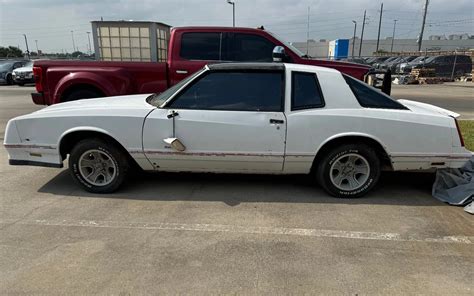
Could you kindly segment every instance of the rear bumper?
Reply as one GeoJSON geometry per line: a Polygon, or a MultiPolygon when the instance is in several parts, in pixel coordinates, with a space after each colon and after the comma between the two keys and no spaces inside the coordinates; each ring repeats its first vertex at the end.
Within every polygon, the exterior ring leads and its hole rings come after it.
{"type": "Polygon", "coordinates": [[[31,96],[34,103],[38,105],[46,105],[45,98],[43,93],[31,93],[31,96]]]}

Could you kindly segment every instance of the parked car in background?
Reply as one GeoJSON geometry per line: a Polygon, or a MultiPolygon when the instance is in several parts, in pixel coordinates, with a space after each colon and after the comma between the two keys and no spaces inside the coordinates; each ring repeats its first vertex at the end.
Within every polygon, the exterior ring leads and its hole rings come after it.
{"type": "Polygon", "coordinates": [[[449,77],[452,73],[456,77],[463,75],[472,71],[472,61],[470,56],[464,55],[443,55],[439,56],[434,56],[427,59],[424,62],[414,66],[413,65],[413,69],[425,68],[428,69],[434,69],[436,76],[440,76],[449,77]]]}
{"type": "Polygon", "coordinates": [[[50,106],[30,114],[11,119],[7,124],[4,142],[11,165],[31,165],[62,167],[65,160],[69,158],[69,169],[76,183],[88,191],[96,193],[108,193],[118,189],[134,165],[150,171],[280,174],[310,174],[330,194],[339,197],[359,197],[370,191],[376,184],[382,170],[418,170],[436,168],[459,168],[471,158],[471,153],[466,149],[455,118],[460,115],[432,105],[404,100],[397,101],[359,80],[330,68],[278,63],[227,63],[208,65],[161,94],[147,94],[100,99],[82,100],[50,106]]]}
{"type": "MultiPolygon", "coordinates": [[[[200,69],[206,64],[226,61],[245,62],[269,62],[273,61],[272,52],[277,47],[282,50],[282,60],[296,64],[315,65],[333,68],[364,81],[371,75],[371,66],[337,61],[314,59],[302,53],[290,44],[282,41],[274,35],[262,29],[226,27],[182,27],[172,29],[168,47],[167,61],[160,62],[82,61],[61,61],[43,60],[35,61],[33,69],[37,93],[32,94],[33,103],[44,105],[48,105],[85,98],[157,92],[162,92],[200,69]]],[[[389,84],[385,83],[385,92],[389,93],[389,84]]],[[[389,77],[384,81],[390,81],[389,77]]]]}
{"type": "Polygon", "coordinates": [[[417,56],[401,56],[396,60],[386,64],[385,67],[386,70],[390,69],[392,73],[395,73],[397,70],[398,65],[402,64],[403,63],[409,63],[419,57],[417,56]]]}
{"type": "Polygon", "coordinates": [[[387,63],[389,63],[398,59],[400,57],[388,57],[387,59],[383,60],[379,60],[373,63],[372,64],[373,67],[377,69],[383,69],[384,65],[387,63]]]}
{"type": "Polygon", "coordinates": [[[412,62],[404,62],[397,65],[396,68],[395,73],[400,74],[409,74],[414,66],[421,64],[428,58],[430,57],[428,56],[420,56],[410,61],[412,62]]]}
{"type": "Polygon", "coordinates": [[[12,77],[14,82],[19,85],[22,86],[25,84],[30,83],[34,83],[33,68],[33,61],[28,61],[24,66],[13,70],[12,77]]]}
{"type": "Polygon", "coordinates": [[[13,70],[24,66],[27,62],[26,60],[2,60],[4,61],[0,61],[0,84],[5,84],[10,85],[14,83],[12,74],[13,70]]]}
{"type": "Polygon", "coordinates": [[[366,61],[365,59],[361,58],[348,58],[340,60],[343,61],[347,62],[360,64],[365,65],[369,65],[366,61]]]}

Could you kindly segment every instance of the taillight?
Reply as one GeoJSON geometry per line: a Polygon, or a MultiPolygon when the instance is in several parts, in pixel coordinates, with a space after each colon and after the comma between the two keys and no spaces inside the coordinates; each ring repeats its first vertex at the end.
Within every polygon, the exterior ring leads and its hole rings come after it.
{"type": "Polygon", "coordinates": [[[454,118],[457,130],[461,145],[461,147],[464,147],[465,145],[463,137],[458,123],[457,119],[453,117],[454,118]]]}
{"type": "Polygon", "coordinates": [[[35,85],[37,92],[41,92],[43,91],[42,78],[42,68],[40,67],[33,67],[33,72],[35,83],[35,85]]]}

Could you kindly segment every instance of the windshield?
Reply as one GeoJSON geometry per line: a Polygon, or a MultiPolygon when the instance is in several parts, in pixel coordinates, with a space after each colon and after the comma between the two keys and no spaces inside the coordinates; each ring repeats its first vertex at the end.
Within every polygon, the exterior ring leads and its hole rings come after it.
{"type": "Polygon", "coordinates": [[[425,56],[421,56],[416,58],[411,62],[419,62],[423,61],[426,57],[425,56]]]}
{"type": "Polygon", "coordinates": [[[197,76],[207,70],[203,69],[189,76],[176,84],[165,91],[159,94],[154,94],[147,98],[147,102],[152,105],[156,107],[160,107],[178,90],[189,81],[193,79],[197,76]]]}
{"type": "Polygon", "coordinates": [[[432,61],[437,57],[435,56],[431,56],[433,57],[428,57],[428,58],[423,61],[427,63],[428,63],[432,61]]]}
{"type": "Polygon", "coordinates": [[[5,63],[1,63],[0,66],[0,71],[4,71],[8,70],[12,67],[13,63],[11,62],[7,62],[5,63]]]}
{"type": "Polygon", "coordinates": [[[273,33],[269,32],[266,33],[268,33],[283,44],[290,48],[294,53],[301,57],[307,56],[307,55],[303,53],[298,49],[290,43],[285,41],[284,40],[273,33]]]}
{"type": "Polygon", "coordinates": [[[33,65],[33,61],[29,61],[22,67],[32,67],[33,65]]]}

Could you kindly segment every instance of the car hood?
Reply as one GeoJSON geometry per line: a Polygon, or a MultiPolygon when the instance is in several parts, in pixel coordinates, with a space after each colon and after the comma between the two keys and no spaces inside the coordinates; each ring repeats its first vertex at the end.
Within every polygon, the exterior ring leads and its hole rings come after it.
{"type": "Polygon", "coordinates": [[[111,112],[115,109],[141,109],[150,110],[156,108],[145,101],[152,94],[140,94],[138,95],[133,95],[108,97],[93,99],[85,99],[52,105],[38,111],[34,112],[34,114],[40,114],[56,112],[70,112],[85,113],[94,110],[106,110],[111,112]]]}
{"type": "Polygon", "coordinates": [[[22,68],[18,68],[13,71],[14,73],[27,72],[31,72],[33,71],[32,67],[20,67],[22,68]]]}

